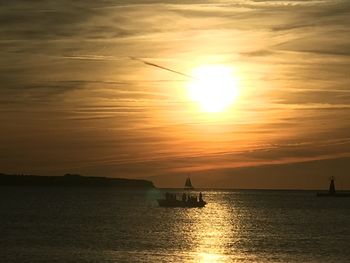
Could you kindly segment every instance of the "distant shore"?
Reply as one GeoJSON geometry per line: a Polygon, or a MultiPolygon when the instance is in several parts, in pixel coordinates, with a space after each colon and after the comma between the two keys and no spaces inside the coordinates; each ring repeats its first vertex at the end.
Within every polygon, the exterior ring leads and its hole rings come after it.
{"type": "Polygon", "coordinates": [[[27,175],[14,175],[4,174],[0,173],[0,186],[87,186],[108,187],[129,188],[146,189],[155,188],[153,182],[147,180],[135,179],[114,178],[104,177],[99,177],[83,176],[75,174],[67,174],[63,176],[49,176],[27,175]]]}

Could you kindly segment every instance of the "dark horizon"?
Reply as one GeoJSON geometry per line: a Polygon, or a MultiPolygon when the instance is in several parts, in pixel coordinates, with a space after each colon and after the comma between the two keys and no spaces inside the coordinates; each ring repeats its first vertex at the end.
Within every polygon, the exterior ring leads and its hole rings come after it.
{"type": "MultiPolygon", "coordinates": [[[[175,186],[159,186],[154,184],[152,177],[148,178],[142,178],[134,179],[119,177],[92,176],[89,176],[77,174],[68,174],[54,176],[46,175],[20,174],[10,174],[0,173],[0,186],[83,186],[98,187],[102,186],[109,187],[125,187],[126,189],[129,187],[133,188],[137,187],[146,188],[155,188],[161,190],[169,189],[183,191],[184,187],[183,185],[175,186]]],[[[207,190],[220,190],[245,191],[243,190],[252,191],[264,190],[269,191],[328,191],[329,184],[321,188],[289,188],[285,187],[279,188],[270,188],[266,187],[256,188],[242,188],[226,186],[227,187],[219,186],[202,186],[193,188],[193,191],[207,190]]],[[[332,178],[335,180],[336,190],[341,192],[344,191],[349,191],[350,189],[342,187],[338,188],[336,179],[332,178]]],[[[331,178],[329,178],[328,183],[330,182],[331,178]]]]}

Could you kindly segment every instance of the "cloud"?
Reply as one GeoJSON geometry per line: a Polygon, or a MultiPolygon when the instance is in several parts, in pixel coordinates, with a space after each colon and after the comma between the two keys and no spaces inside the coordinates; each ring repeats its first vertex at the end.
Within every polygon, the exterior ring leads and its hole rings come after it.
{"type": "Polygon", "coordinates": [[[59,1],[14,1],[6,2],[0,11],[0,81],[0,118],[3,127],[0,132],[1,138],[7,138],[1,142],[3,172],[15,172],[19,169],[41,173],[51,172],[57,174],[66,169],[92,174],[120,175],[139,177],[146,175],[193,170],[204,172],[225,170],[228,175],[232,169],[244,166],[259,166],[276,163],[285,164],[321,159],[337,158],[348,154],[348,134],[350,127],[348,117],[350,106],[348,69],[350,65],[349,56],[348,17],[349,3],[345,1],[238,1],[228,3],[209,1],[179,1],[175,4],[167,4],[157,1],[59,1]],[[173,74],[173,70],[187,77],[192,68],[204,63],[221,63],[234,67],[242,85],[241,96],[230,112],[218,118],[201,113],[187,97],[186,78],[173,74]],[[131,60],[130,55],[142,59],[143,63],[131,60]]]}

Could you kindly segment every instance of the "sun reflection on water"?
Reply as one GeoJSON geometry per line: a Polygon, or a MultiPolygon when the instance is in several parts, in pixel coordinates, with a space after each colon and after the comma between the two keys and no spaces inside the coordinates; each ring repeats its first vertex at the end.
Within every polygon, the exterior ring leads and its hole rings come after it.
{"type": "MultiPolygon", "coordinates": [[[[208,201],[208,205],[202,209],[192,209],[187,211],[187,215],[189,220],[196,223],[191,224],[193,229],[187,229],[189,242],[192,242],[192,248],[194,253],[193,258],[193,262],[200,262],[204,263],[211,262],[227,262],[232,253],[232,248],[231,244],[232,240],[232,236],[236,228],[233,224],[232,217],[232,207],[230,208],[224,203],[216,203],[208,201]]],[[[234,222],[234,224],[239,225],[239,222],[234,222]]]]}
{"type": "Polygon", "coordinates": [[[198,262],[222,262],[225,258],[224,254],[227,254],[227,234],[231,232],[230,216],[228,212],[223,205],[213,203],[206,207],[206,216],[200,218],[197,226],[199,243],[198,252],[198,262]]]}
{"type": "Polygon", "coordinates": [[[216,254],[204,253],[200,253],[199,256],[199,261],[197,261],[203,263],[222,262],[220,261],[224,260],[224,256],[216,254]]]}

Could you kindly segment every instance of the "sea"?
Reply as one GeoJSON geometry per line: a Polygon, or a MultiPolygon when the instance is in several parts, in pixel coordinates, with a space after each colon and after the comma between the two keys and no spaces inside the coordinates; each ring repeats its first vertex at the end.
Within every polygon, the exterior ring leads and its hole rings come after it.
{"type": "MultiPolygon", "coordinates": [[[[161,197],[165,191],[181,194],[181,190],[167,189],[156,189],[144,191],[97,187],[0,187],[0,262],[172,262],[338,262],[350,262],[350,198],[338,198],[316,197],[316,193],[312,191],[242,190],[202,190],[203,198],[209,203],[203,208],[164,208],[158,206],[156,199],[161,197]]],[[[199,191],[188,192],[198,196],[199,191]]]]}

